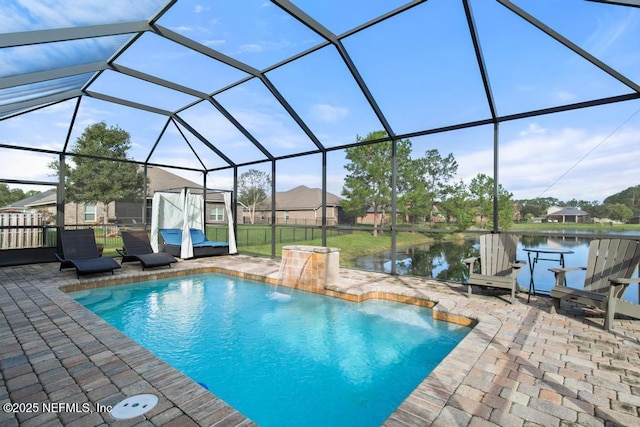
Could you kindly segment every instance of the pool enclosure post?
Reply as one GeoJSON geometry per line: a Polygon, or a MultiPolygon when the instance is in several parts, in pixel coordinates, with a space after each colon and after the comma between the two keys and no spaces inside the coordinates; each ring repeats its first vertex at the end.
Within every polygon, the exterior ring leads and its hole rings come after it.
{"type": "Polygon", "coordinates": [[[392,156],[391,154],[392,177],[391,188],[392,191],[391,196],[391,272],[392,276],[397,274],[396,267],[396,244],[397,208],[397,141],[395,137],[391,141],[392,156]]]}
{"type": "MultiPolygon", "coordinates": [[[[237,166],[233,166],[233,186],[232,203],[232,211],[234,212],[235,216],[233,224],[233,230],[234,234],[237,240],[238,232],[238,217],[239,219],[238,210],[238,170],[237,166]]],[[[244,220],[244,214],[242,211],[243,218],[244,220]]]]}
{"type": "MultiPolygon", "coordinates": [[[[65,192],[66,170],[65,156],[64,152],[59,154],[58,183],[56,190],[56,226],[58,230],[63,229],[65,224],[65,192]]],[[[57,232],[57,248],[60,253],[61,249],[60,232],[57,232]]]]}
{"type": "Polygon", "coordinates": [[[144,162],[143,169],[143,185],[141,209],[142,209],[142,223],[146,231],[148,228],[147,208],[148,188],[148,164],[144,162]]]}
{"type": "Polygon", "coordinates": [[[499,185],[498,165],[499,159],[499,122],[494,122],[494,144],[493,173],[494,177],[493,194],[493,232],[499,232],[499,191],[498,193],[499,185]]]}
{"type": "Polygon", "coordinates": [[[321,222],[321,232],[322,246],[326,247],[327,245],[327,185],[327,155],[326,150],[322,150],[322,200],[321,213],[322,217],[321,222]]]}
{"type": "Polygon", "coordinates": [[[207,217],[207,173],[208,173],[205,169],[203,172],[203,202],[202,223],[203,231],[206,236],[207,232],[207,225],[206,221],[207,217]]]}
{"type": "Polygon", "coordinates": [[[272,166],[271,175],[272,175],[271,196],[271,257],[274,258],[276,257],[276,159],[271,161],[272,166]]]}

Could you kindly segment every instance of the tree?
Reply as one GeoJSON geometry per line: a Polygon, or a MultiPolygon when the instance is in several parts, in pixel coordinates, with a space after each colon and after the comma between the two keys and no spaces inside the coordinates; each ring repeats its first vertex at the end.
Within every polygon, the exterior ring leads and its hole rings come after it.
{"type": "Polygon", "coordinates": [[[426,217],[430,216],[432,209],[432,203],[428,189],[428,185],[425,176],[427,172],[425,161],[421,158],[417,159],[409,159],[408,155],[403,161],[398,168],[398,188],[397,207],[399,212],[401,212],[412,222],[422,221],[426,217]]]}
{"type": "Polygon", "coordinates": [[[439,208],[446,219],[448,223],[455,222],[457,228],[461,230],[469,228],[474,222],[475,216],[470,199],[470,195],[466,187],[462,181],[459,181],[458,183],[451,186],[440,203],[439,208]]]}
{"type": "Polygon", "coordinates": [[[611,203],[609,210],[610,215],[609,217],[613,220],[625,222],[632,218],[634,214],[632,209],[626,205],[621,203],[611,203]]]}
{"type": "Polygon", "coordinates": [[[534,199],[525,199],[515,201],[521,204],[520,215],[526,218],[529,217],[541,217],[547,215],[547,209],[552,206],[559,206],[565,204],[556,198],[548,197],[544,198],[539,197],[534,199]]]}
{"type": "Polygon", "coordinates": [[[435,205],[437,201],[442,201],[446,193],[452,189],[449,182],[456,174],[458,166],[456,161],[451,153],[445,157],[442,157],[437,149],[431,149],[426,152],[424,158],[426,169],[427,187],[428,185],[431,203],[430,210],[430,214],[434,212],[435,205]]]}
{"type": "MultiPolygon", "coordinates": [[[[131,147],[130,134],[117,126],[107,127],[106,122],[99,122],[87,127],[71,149],[71,153],[75,154],[72,159],[74,166],[67,169],[65,186],[66,198],[71,201],[81,203],[103,203],[105,207],[112,201],[121,200],[130,200],[141,197],[144,193],[143,184],[143,176],[136,164],[123,161],[130,160],[126,154],[131,147]],[[94,157],[108,158],[113,160],[99,160],[94,157]]],[[[56,161],[49,166],[56,170],[60,169],[56,161]]],[[[109,219],[104,215],[104,223],[109,219]]]]}
{"type": "MultiPolygon", "coordinates": [[[[477,211],[481,217],[481,225],[484,226],[484,220],[485,216],[491,223],[493,219],[493,197],[494,179],[485,174],[480,173],[473,178],[469,186],[469,191],[477,211]]],[[[499,183],[498,190],[498,221],[502,228],[508,228],[513,224],[514,210],[514,203],[512,199],[512,193],[506,191],[499,183]]]]}
{"type": "Polygon", "coordinates": [[[248,209],[250,214],[250,223],[255,224],[255,214],[256,206],[266,200],[269,195],[269,191],[271,184],[271,177],[265,172],[254,169],[250,169],[240,175],[238,183],[238,201],[248,209]]]}
{"type": "Polygon", "coordinates": [[[574,207],[581,209],[581,210],[590,211],[593,207],[598,205],[598,201],[593,201],[577,200],[574,198],[564,204],[565,206],[574,207]]]}
{"type": "Polygon", "coordinates": [[[27,191],[26,194],[21,188],[10,189],[6,183],[0,183],[0,206],[5,206],[10,204],[21,200],[39,193],[38,191],[32,190],[27,191]]]}
{"type": "Polygon", "coordinates": [[[620,203],[625,205],[632,209],[633,213],[640,213],[640,185],[636,185],[628,188],[620,192],[610,196],[604,199],[603,204],[609,204],[620,203]]]}
{"type": "MultiPolygon", "coordinates": [[[[385,211],[391,206],[392,194],[392,141],[382,142],[346,148],[346,158],[348,162],[345,166],[348,172],[341,194],[347,198],[342,205],[345,211],[356,216],[364,216],[370,207],[373,211],[374,217],[374,224],[373,235],[378,236],[378,224],[382,224],[385,211]]],[[[412,143],[408,140],[399,140],[396,142],[397,192],[399,196],[410,193],[410,170],[415,164],[410,157],[412,143]]],[[[385,131],[376,131],[368,134],[365,138],[357,137],[357,142],[365,142],[371,140],[383,139],[388,137],[385,131]]],[[[405,200],[399,204],[403,205],[409,201],[405,200]]]]}

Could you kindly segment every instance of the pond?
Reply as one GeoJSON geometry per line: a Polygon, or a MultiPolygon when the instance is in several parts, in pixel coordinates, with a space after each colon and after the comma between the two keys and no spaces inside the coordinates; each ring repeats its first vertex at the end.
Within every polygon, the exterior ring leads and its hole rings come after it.
{"type": "MultiPolygon", "coordinates": [[[[461,261],[469,256],[478,256],[478,238],[471,238],[463,241],[442,241],[431,244],[403,248],[396,251],[396,272],[400,275],[413,275],[434,278],[442,280],[465,283],[467,276],[467,266],[461,261]]],[[[524,248],[559,248],[571,250],[573,253],[565,255],[565,267],[581,267],[586,266],[590,237],[584,237],[581,232],[575,235],[559,237],[551,236],[532,236],[528,235],[520,236],[517,253],[517,260],[529,261],[524,248]]],[[[548,294],[555,282],[554,274],[547,269],[559,266],[558,262],[539,260],[534,270],[534,280],[537,293],[548,294]]],[[[355,260],[356,267],[367,270],[391,273],[391,255],[390,250],[377,254],[360,257],[355,260]]],[[[568,286],[581,287],[584,280],[584,272],[576,271],[567,274],[568,286]]],[[[518,275],[518,280],[520,287],[528,290],[531,275],[528,264],[518,275]]],[[[637,303],[639,299],[639,289],[637,284],[632,284],[625,294],[625,299],[637,303]]],[[[637,232],[631,233],[635,239],[639,237],[637,232]]]]}

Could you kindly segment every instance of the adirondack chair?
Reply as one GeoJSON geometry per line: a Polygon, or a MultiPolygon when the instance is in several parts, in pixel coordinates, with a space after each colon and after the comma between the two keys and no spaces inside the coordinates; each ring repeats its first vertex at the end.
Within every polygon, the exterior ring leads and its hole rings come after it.
{"type": "Polygon", "coordinates": [[[517,240],[517,236],[501,234],[486,234],[480,236],[480,257],[473,257],[465,259],[464,262],[469,267],[469,277],[467,282],[468,290],[468,296],[472,296],[472,286],[477,286],[507,289],[511,290],[511,303],[515,302],[515,294],[517,290],[517,275],[522,267],[526,265],[523,261],[516,261],[517,240]],[[480,264],[480,273],[475,273],[475,263],[479,260],[480,264]]]}
{"type": "Polygon", "coordinates": [[[626,239],[602,239],[591,241],[589,247],[587,267],[551,268],[550,271],[554,272],[556,280],[555,284],[551,291],[552,302],[551,313],[556,313],[560,306],[561,300],[567,300],[583,305],[595,307],[605,311],[604,328],[608,331],[612,331],[614,317],[617,313],[640,319],[640,305],[621,299],[629,284],[640,282],[640,278],[631,278],[640,260],[640,242],[626,239]],[[583,290],[566,286],[566,272],[586,270],[583,290]]]}

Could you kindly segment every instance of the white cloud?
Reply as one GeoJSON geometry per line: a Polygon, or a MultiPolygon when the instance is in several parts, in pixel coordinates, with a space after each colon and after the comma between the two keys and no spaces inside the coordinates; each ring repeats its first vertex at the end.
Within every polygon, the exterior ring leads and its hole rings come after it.
{"type": "Polygon", "coordinates": [[[240,54],[245,53],[255,53],[260,52],[264,50],[264,46],[262,44],[256,43],[251,43],[249,44],[245,44],[241,45],[238,49],[238,53],[240,54]]]}
{"type": "Polygon", "coordinates": [[[554,95],[555,102],[559,103],[560,104],[564,104],[568,103],[575,102],[578,98],[576,94],[565,90],[558,90],[554,95]]]}
{"type": "MultiPolygon", "coordinates": [[[[638,183],[637,170],[629,154],[637,151],[637,136],[640,129],[627,128],[614,134],[610,137],[602,133],[590,133],[583,129],[567,128],[557,130],[543,129],[534,124],[528,126],[527,130],[519,133],[517,138],[501,143],[499,153],[499,182],[518,199],[542,197],[554,197],[566,201],[576,199],[601,202],[606,197],[638,183]]],[[[490,146],[486,149],[455,157],[459,165],[458,175],[467,183],[480,172],[493,176],[493,153],[490,146]]]]}
{"type": "Polygon", "coordinates": [[[599,16],[598,25],[595,31],[590,35],[586,41],[587,49],[596,56],[600,56],[607,53],[611,46],[615,44],[620,38],[624,36],[627,31],[638,24],[637,14],[629,13],[624,19],[620,19],[616,16],[615,20],[607,19],[607,16],[599,16]]]}
{"type": "Polygon", "coordinates": [[[535,123],[529,123],[526,129],[522,131],[521,131],[517,134],[522,137],[526,137],[530,135],[537,135],[546,134],[548,130],[544,128],[539,125],[540,124],[533,122],[535,123]]]}
{"type": "Polygon", "coordinates": [[[193,30],[192,27],[183,25],[175,27],[173,27],[172,30],[179,33],[189,32],[193,30]]]}
{"type": "Polygon", "coordinates": [[[222,39],[213,39],[211,40],[204,40],[202,43],[207,46],[211,47],[212,46],[219,46],[225,44],[226,44],[226,40],[222,39]]]}
{"type": "Polygon", "coordinates": [[[321,103],[319,104],[315,104],[311,106],[311,112],[310,110],[311,117],[320,122],[333,123],[337,122],[343,119],[349,115],[349,111],[347,108],[321,103]]]}
{"type": "MultiPolygon", "coordinates": [[[[52,161],[57,160],[57,156],[17,150],[2,150],[2,156],[5,160],[3,163],[2,178],[7,179],[50,182],[56,182],[57,178],[51,175],[53,171],[48,166],[52,161]]],[[[20,186],[22,189],[27,187],[20,186]]]]}

